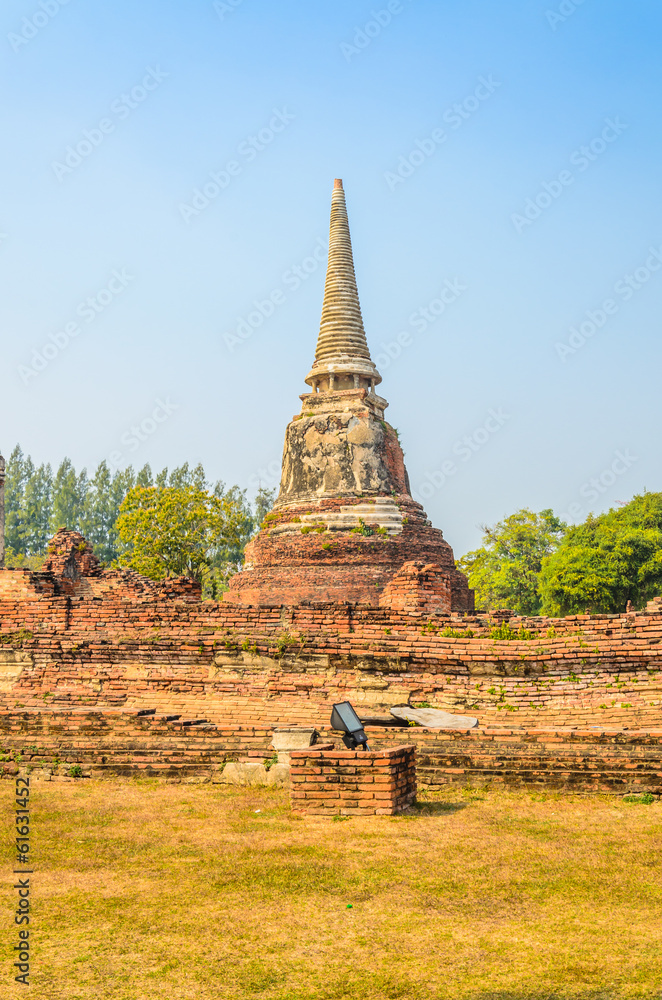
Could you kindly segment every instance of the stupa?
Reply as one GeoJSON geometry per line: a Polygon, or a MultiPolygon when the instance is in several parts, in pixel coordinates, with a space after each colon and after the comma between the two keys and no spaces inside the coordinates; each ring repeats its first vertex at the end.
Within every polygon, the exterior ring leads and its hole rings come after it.
{"type": "Polygon", "coordinates": [[[313,365],[305,380],[311,390],[301,395],[302,408],[287,427],[279,495],[259,534],[246,548],[244,569],[233,577],[223,599],[246,604],[295,605],[305,602],[348,602],[375,605],[388,601],[406,608],[414,595],[419,607],[471,612],[474,598],[464,575],[456,569],[452,549],[412,496],[397,431],[384,419],[388,402],[374,391],[382,379],[370,355],[359,303],[343,184],[337,179],[333,189],[328,262],[321,322],[313,365]]]}

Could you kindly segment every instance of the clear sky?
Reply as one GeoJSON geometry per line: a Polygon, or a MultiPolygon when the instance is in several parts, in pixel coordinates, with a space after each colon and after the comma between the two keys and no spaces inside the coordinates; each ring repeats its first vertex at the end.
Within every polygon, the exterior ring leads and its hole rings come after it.
{"type": "Polygon", "coordinates": [[[113,0],[7,0],[0,14],[2,132],[0,238],[2,356],[0,446],[6,457],[17,442],[39,462],[70,457],[76,466],[203,463],[210,476],[243,486],[275,485],[286,423],[297,410],[314,351],[323,294],[324,256],[333,177],[344,179],[366,333],[405,452],[413,489],[459,555],[479,542],[480,528],[524,506],[553,509],[575,521],[648,489],[661,490],[660,415],[662,240],[660,99],[662,8],[657,0],[553,0],[391,0],[386,2],[263,0],[113,0]]]}

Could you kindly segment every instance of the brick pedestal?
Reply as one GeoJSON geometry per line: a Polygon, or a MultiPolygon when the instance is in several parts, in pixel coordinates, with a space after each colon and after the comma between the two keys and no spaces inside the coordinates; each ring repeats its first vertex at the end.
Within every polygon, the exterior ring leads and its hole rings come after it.
{"type": "Polygon", "coordinates": [[[401,746],[393,749],[370,752],[312,748],[291,752],[291,803],[294,810],[301,813],[326,816],[341,815],[392,815],[402,811],[416,800],[415,747],[401,746]]]}

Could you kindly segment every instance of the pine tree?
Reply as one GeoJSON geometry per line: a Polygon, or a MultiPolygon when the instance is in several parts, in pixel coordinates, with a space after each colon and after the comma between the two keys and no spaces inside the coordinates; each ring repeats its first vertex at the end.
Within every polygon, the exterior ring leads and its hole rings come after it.
{"type": "Polygon", "coordinates": [[[138,473],[135,481],[135,485],[144,487],[153,485],[153,480],[152,471],[150,465],[146,464],[138,473]]]}
{"type": "Polygon", "coordinates": [[[69,457],[65,458],[59,466],[53,482],[53,505],[50,523],[51,534],[64,527],[79,531],[83,526],[84,509],[87,493],[89,486],[86,468],[78,476],[69,457]]]}
{"type": "Polygon", "coordinates": [[[24,552],[24,527],[25,523],[24,506],[25,489],[28,476],[32,474],[32,463],[30,459],[26,460],[19,445],[15,446],[7,462],[6,469],[5,494],[5,538],[8,562],[12,555],[24,552]]]}
{"type": "Polygon", "coordinates": [[[110,542],[110,536],[118,511],[113,503],[112,488],[113,478],[106,461],[102,461],[91,480],[84,501],[84,508],[80,521],[81,531],[93,547],[96,555],[104,562],[109,562],[114,556],[110,542]]]}
{"type": "Polygon", "coordinates": [[[42,555],[46,553],[48,540],[51,536],[50,526],[52,510],[52,500],[53,478],[51,466],[42,464],[38,468],[34,469],[26,482],[23,500],[23,552],[29,556],[42,555]]]}
{"type": "Polygon", "coordinates": [[[108,529],[106,547],[107,554],[102,557],[106,563],[115,562],[119,557],[124,547],[120,539],[116,524],[122,503],[129,492],[136,485],[151,485],[151,470],[147,464],[136,476],[131,465],[122,471],[118,470],[114,474],[110,487],[110,506],[112,510],[112,522],[108,529]]]}

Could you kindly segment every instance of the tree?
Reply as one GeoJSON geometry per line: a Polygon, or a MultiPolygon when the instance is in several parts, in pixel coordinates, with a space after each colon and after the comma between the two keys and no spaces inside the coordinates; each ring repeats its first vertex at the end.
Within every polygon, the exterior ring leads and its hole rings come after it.
{"type": "Polygon", "coordinates": [[[557,548],[566,526],[550,509],[535,513],[525,508],[511,515],[492,527],[483,526],[483,546],[463,556],[458,562],[458,566],[468,576],[470,586],[475,588],[477,605],[486,610],[505,607],[524,615],[534,615],[540,612],[541,606],[538,579],[543,560],[557,548]]]}
{"type": "Polygon", "coordinates": [[[233,528],[225,531],[217,545],[208,550],[208,564],[203,572],[203,594],[214,597],[227,588],[227,579],[240,568],[245,545],[260,524],[273,503],[273,491],[258,489],[253,510],[244,491],[235,486],[227,489],[221,481],[211,484],[207,482],[203,466],[199,463],[194,468],[187,463],[170,471],[166,468],[157,474],[156,483],[148,463],[136,474],[132,467],[111,472],[105,460],[100,463],[90,480],[85,468],[78,474],[69,458],[62,461],[54,478],[50,465],[35,466],[30,456],[24,456],[20,446],[15,446],[7,463],[6,496],[6,563],[8,567],[19,566],[40,567],[49,538],[61,526],[80,530],[91,543],[100,559],[107,564],[115,562],[123,555],[130,560],[135,540],[131,533],[120,539],[117,521],[124,500],[133,488],[196,490],[216,498],[233,514],[226,523],[233,528]]]}
{"type": "Polygon", "coordinates": [[[109,564],[119,556],[119,541],[115,525],[122,501],[135,482],[135,474],[131,465],[124,471],[117,470],[112,474],[106,462],[102,460],[88,485],[80,518],[80,530],[92,545],[96,554],[103,563],[109,564]]]}
{"type": "Polygon", "coordinates": [[[148,486],[152,484],[152,475],[150,467],[147,463],[136,475],[131,465],[124,470],[116,470],[110,485],[110,496],[109,505],[112,511],[112,524],[108,531],[108,557],[106,561],[110,563],[116,561],[120,555],[123,547],[117,528],[117,520],[123,500],[134,485],[148,486]]]}
{"type": "Polygon", "coordinates": [[[46,544],[51,533],[49,527],[52,504],[52,473],[50,465],[42,465],[36,468],[31,458],[23,455],[20,446],[15,446],[7,463],[6,478],[6,528],[7,566],[28,565],[34,568],[41,562],[37,557],[45,552],[46,544]]]}
{"type": "MultiPolygon", "coordinates": [[[[153,484],[153,479],[151,467],[148,463],[137,473],[135,485],[142,486],[149,486],[153,484]]],[[[132,468],[129,466],[127,473],[132,472],[132,468]]]]}
{"type": "Polygon", "coordinates": [[[540,587],[545,612],[554,615],[567,615],[589,611],[593,613],[616,613],[624,611],[631,600],[635,608],[642,608],[647,600],[662,593],[662,493],[645,493],[634,497],[627,505],[595,517],[591,514],[584,523],[570,528],[558,549],[544,561],[541,574],[540,587]]]}
{"type": "Polygon", "coordinates": [[[81,530],[84,510],[89,484],[86,468],[78,475],[69,457],[65,458],[60,465],[56,473],[53,483],[53,503],[50,524],[50,530],[53,535],[60,527],[67,527],[76,530],[81,530]]]}
{"type": "Polygon", "coordinates": [[[246,511],[231,492],[219,496],[192,483],[178,486],[160,485],[132,488],[122,503],[116,526],[121,540],[127,548],[118,562],[156,580],[172,576],[188,575],[201,583],[221,552],[238,548],[245,533],[246,511]]]}
{"type": "Polygon", "coordinates": [[[23,498],[23,515],[24,519],[23,540],[23,549],[28,556],[42,555],[46,550],[48,541],[51,536],[50,525],[52,507],[53,479],[51,465],[41,465],[34,469],[26,482],[23,498]]]}
{"type": "Polygon", "coordinates": [[[26,484],[33,468],[31,460],[25,458],[21,449],[18,444],[12,451],[6,465],[5,502],[5,538],[7,553],[7,565],[11,565],[10,561],[12,554],[24,553],[25,518],[24,513],[24,499],[26,484]]]}
{"type": "Polygon", "coordinates": [[[260,485],[257,491],[254,502],[254,526],[254,533],[258,532],[262,526],[264,519],[273,506],[275,498],[276,489],[268,489],[260,485]]]}
{"type": "MultiPolygon", "coordinates": [[[[202,464],[192,467],[187,463],[170,471],[166,468],[158,472],[154,485],[157,492],[168,490],[196,490],[222,501],[232,513],[232,530],[224,532],[217,545],[210,548],[199,577],[203,588],[203,597],[215,599],[228,588],[228,579],[241,568],[245,546],[253,534],[258,516],[263,517],[272,501],[269,491],[259,491],[256,500],[256,512],[253,513],[245,491],[236,486],[226,488],[221,480],[212,484],[208,482],[202,464]]],[[[125,556],[120,557],[120,563],[129,565],[133,543],[131,529],[120,538],[125,547],[125,556]]],[[[139,571],[151,577],[153,571],[144,568],[139,571]]],[[[162,523],[156,531],[160,533],[165,529],[162,523]]],[[[137,486],[144,470],[138,476],[137,486]]]]}

